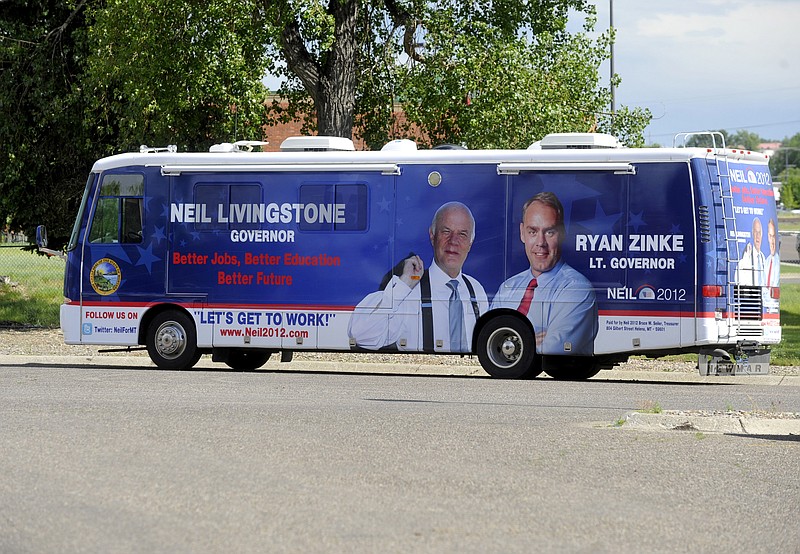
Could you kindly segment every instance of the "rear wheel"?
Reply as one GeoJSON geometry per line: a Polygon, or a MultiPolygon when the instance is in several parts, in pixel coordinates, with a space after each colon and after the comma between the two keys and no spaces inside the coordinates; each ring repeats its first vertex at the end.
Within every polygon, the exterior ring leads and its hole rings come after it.
{"type": "Polygon", "coordinates": [[[502,315],[489,320],[481,330],[477,339],[477,350],[479,361],[486,372],[492,377],[506,379],[524,379],[533,378],[541,372],[540,359],[535,352],[535,340],[532,329],[526,322],[517,317],[510,315],[502,315]]]}
{"type": "Polygon", "coordinates": [[[548,356],[544,364],[544,370],[552,379],[571,381],[585,380],[595,376],[602,368],[595,357],[591,357],[548,356]]]}
{"type": "Polygon", "coordinates": [[[231,369],[242,371],[248,371],[257,369],[264,365],[269,359],[272,353],[260,350],[242,349],[236,349],[230,351],[225,362],[231,369]]]}
{"type": "Polygon", "coordinates": [[[159,367],[165,369],[188,369],[194,366],[201,357],[201,353],[197,347],[197,340],[194,322],[186,313],[175,310],[169,310],[156,315],[148,327],[146,341],[148,353],[152,361],[159,367]]]}

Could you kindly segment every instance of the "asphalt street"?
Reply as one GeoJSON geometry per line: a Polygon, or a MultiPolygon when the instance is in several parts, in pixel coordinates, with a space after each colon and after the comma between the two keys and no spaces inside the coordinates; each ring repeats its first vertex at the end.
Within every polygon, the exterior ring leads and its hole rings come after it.
{"type": "Polygon", "coordinates": [[[161,371],[129,358],[78,360],[4,357],[0,366],[0,552],[648,552],[800,552],[800,441],[796,435],[738,429],[703,430],[691,425],[645,428],[635,421],[638,415],[732,413],[773,415],[800,412],[800,389],[792,376],[705,378],[698,376],[605,372],[588,382],[500,381],[451,366],[388,368],[286,364],[248,373],[205,367],[192,371],[161,371]]]}

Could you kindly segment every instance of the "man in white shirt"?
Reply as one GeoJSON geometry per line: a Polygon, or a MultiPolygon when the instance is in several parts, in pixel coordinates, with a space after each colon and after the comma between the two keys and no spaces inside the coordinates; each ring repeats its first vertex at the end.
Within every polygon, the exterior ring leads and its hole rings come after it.
{"type": "Polygon", "coordinates": [[[765,259],[766,285],[769,287],[779,287],[780,277],[780,260],[778,252],[777,239],[777,231],[774,219],[770,218],[768,225],[768,241],[770,252],[769,256],[765,259]]]}
{"type": "Polygon", "coordinates": [[[753,221],[751,234],[752,242],[747,244],[737,267],[736,275],[738,284],[749,286],[764,286],[766,283],[766,277],[765,268],[766,262],[764,254],[761,250],[761,246],[763,235],[763,228],[760,220],[757,216],[753,221]]]}
{"type": "Polygon", "coordinates": [[[768,222],[768,241],[770,253],[765,259],[764,266],[766,287],[763,291],[763,302],[764,306],[777,313],[779,305],[780,269],[780,259],[778,251],[778,245],[777,228],[774,219],[770,218],[768,222]]]}
{"type": "Polygon", "coordinates": [[[598,331],[598,314],[594,287],[588,279],[561,259],[561,246],[566,238],[563,207],[553,192],[542,192],[529,199],[523,207],[523,216],[520,225],[520,239],[524,245],[530,267],[506,280],[500,287],[492,302],[492,309],[504,308],[516,310],[527,316],[534,328],[537,351],[541,354],[568,354],[588,356],[593,354],[595,337],[598,331]]]}
{"type": "Polygon", "coordinates": [[[355,308],[347,331],[358,347],[370,350],[386,348],[404,351],[449,352],[470,352],[473,332],[477,318],[488,310],[488,300],[484,289],[477,280],[462,273],[462,268],[475,237],[475,220],[469,208],[460,202],[448,202],[438,209],[429,228],[429,238],[433,247],[434,259],[426,271],[420,256],[411,255],[400,264],[384,288],[368,295],[355,308]]]}

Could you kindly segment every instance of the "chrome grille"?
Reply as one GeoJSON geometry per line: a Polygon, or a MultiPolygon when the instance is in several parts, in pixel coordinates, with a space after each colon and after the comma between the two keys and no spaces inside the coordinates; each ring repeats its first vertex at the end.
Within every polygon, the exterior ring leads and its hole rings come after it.
{"type": "Polygon", "coordinates": [[[741,321],[760,321],[762,318],[762,292],[761,287],[749,286],[735,285],[732,305],[731,310],[735,318],[741,321]]]}

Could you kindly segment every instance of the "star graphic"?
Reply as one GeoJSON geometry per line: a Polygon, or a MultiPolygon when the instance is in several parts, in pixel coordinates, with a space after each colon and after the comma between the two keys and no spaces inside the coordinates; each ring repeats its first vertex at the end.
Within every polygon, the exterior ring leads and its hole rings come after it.
{"type": "Polygon", "coordinates": [[[389,212],[389,207],[390,209],[391,202],[384,197],[383,199],[378,202],[378,206],[381,212],[389,212]]]}
{"type": "Polygon", "coordinates": [[[633,227],[636,233],[638,233],[640,227],[647,226],[643,219],[643,210],[638,213],[639,214],[633,213],[630,214],[630,218],[627,225],[633,227]]]}
{"type": "Polygon", "coordinates": [[[148,273],[152,273],[152,264],[155,262],[161,261],[158,257],[154,256],[152,252],[152,243],[146,249],[140,248],[142,247],[137,247],[141,256],[135,265],[138,266],[142,265],[146,267],[148,271],[148,273]]]}
{"type": "Polygon", "coordinates": [[[160,244],[161,239],[162,240],[167,238],[166,237],[164,233],[164,227],[155,227],[155,230],[153,234],[152,233],[152,238],[156,245],[160,244]]]}
{"type": "Polygon", "coordinates": [[[622,215],[621,213],[613,214],[606,214],[603,209],[599,201],[596,203],[595,216],[590,220],[588,220],[577,222],[592,233],[600,234],[608,232],[620,218],[622,215]]]}

